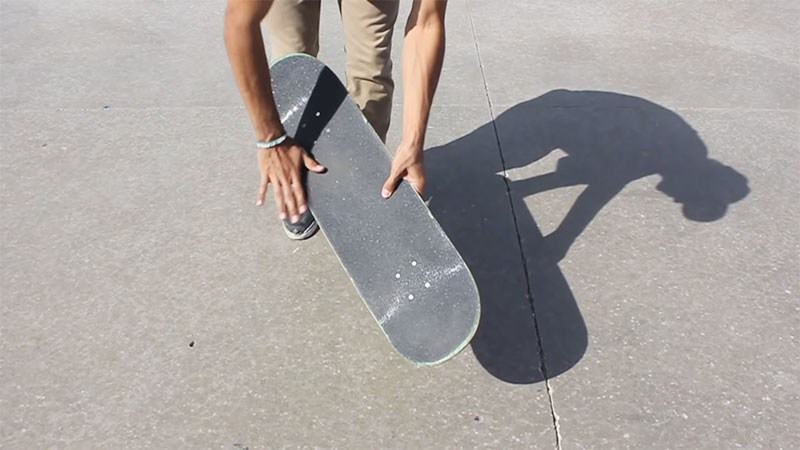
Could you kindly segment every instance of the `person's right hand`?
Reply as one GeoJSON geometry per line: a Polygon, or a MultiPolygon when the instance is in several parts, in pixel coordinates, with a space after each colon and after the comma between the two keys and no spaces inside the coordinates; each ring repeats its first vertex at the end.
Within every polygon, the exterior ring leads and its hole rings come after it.
{"type": "Polygon", "coordinates": [[[264,203],[267,187],[271,182],[280,219],[284,220],[288,218],[293,224],[299,220],[299,215],[307,211],[307,206],[305,192],[302,182],[302,171],[303,167],[315,173],[322,173],[326,168],[319,163],[302,147],[290,137],[280,144],[272,148],[258,149],[258,165],[261,176],[257,202],[258,207],[264,203]]]}

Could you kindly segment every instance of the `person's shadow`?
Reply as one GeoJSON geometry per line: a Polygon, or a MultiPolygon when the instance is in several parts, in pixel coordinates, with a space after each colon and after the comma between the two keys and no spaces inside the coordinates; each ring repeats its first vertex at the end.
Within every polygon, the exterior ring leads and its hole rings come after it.
{"type": "Polygon", "coordinates": [[[695,130],[676,113],[642,98],[607,92],[557,90],[519,104],[464,137],[424,152],[431,210],[473,272],[481,295],[482,317],[472,347],[477,359],[494,376],[510,383],[532,383],[556,376],[574,366],[586,351],[588,339],[587,330],[572,292],[557,264],[597,213],[629,183],[655,173],[662,177],[657,189],[681,204],[685,218],[697,221],[713,221],[724,217],[728,206],[749,194],[746,176],[708,157],[708,151],[695,130]],[[545,237],[523,201],[525,197],[556,188],[577,185],[586,186],[555,231],[545,237]],[[511,181],[502,177],[503,169],[523,168],[557,149],[566,153],[552,173],[511,181]],[[502,158],[496,152],[499,139],[502,158]]]}

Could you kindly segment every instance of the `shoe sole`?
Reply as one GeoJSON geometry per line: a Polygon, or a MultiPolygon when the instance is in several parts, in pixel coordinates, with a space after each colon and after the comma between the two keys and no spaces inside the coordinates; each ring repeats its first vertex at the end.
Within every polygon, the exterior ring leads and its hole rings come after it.
{"type": "Polygon", "coordinates": [[[294,240],[304,240],[309,238],[313,236],[317,232],[319,228],[316,222],[313,222],[302,234],[295,234],[290,232],[286,227],[282,227],[285,233],[289,239],[294,240]]]}

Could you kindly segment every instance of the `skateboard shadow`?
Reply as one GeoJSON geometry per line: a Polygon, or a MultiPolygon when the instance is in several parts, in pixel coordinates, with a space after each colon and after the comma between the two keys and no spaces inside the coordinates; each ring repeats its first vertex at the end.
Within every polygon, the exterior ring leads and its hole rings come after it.
{"type": "Polygon", "coordinates": [[[608,92],[555,90],[506,110],[493,123],[487,123],[467,135],[425,152],[431,210],[471,268],[481,295],[482,314],[480,325],[471,346],[479,362],[494,376],[509,383],[533,383],[559,375],[574,366],[585,353],[588,343],[587,329],[571,290],[557,263],[601,209],[630,182],[656,173],[662,177],[656,189],[681,204],[685,218],[696,221],[715,221],[725,216],[728,206],[749,194],[746,176],[709,157],[707,148],[695,130],[676,113],[641,98],[608,92]],[[586,186],[555,231],[545,237],[524,202],[525,197],[553,189],[577,185],[586,186]],[[501,170],[525,167],[558,149],[566,153],[554,172],[514,181],[503,179],[501,170]],[[498,159],[494,126],[499,137],[503,164],[498,159]]]}

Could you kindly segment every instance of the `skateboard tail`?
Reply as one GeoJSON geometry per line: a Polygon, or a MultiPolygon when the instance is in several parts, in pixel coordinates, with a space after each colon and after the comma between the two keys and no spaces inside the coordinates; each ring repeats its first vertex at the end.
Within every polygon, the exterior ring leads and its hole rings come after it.
{"type": "MultiPolygon", "coordinates": [[[[375,312],[367,301],[358,284],[353,278],[349,271],[345,271],[352,284],[358,293],[370,314],[378,325],[381,332],[393,347],[403,358],[412,363],[421,366],[435,366],[446,362],[452,359],[465,349],[467,345],[471,342],[478,328],[481,315],[480,301],[476,301],[475,317],[472,325],[459,344],[446,353],[438,354],[435,358],[425,359],[416,359],[412,357],[406,352],[402,351],[386,330],[384,326],[386,319],[386,314],[380,317],[376,316],[375,312]]],[[[461,259],[465,271],[471,281],[477,299],[479,299],[478,291],[472,274],[465,262],[461,259]]],[[[345,266],[337,252],[334,252],[341,265],[345,266]]],[[[330,241],[324,229],[320,227],[322,234],[330,241]]]]}

